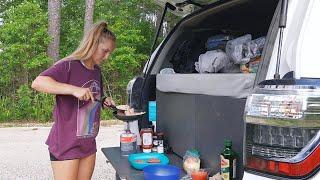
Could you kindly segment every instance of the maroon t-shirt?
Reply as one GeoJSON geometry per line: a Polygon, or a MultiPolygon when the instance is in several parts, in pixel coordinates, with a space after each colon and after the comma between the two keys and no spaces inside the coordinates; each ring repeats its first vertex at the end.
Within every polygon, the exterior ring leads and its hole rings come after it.
{"type": "MultiPolygon", "coordinates": [[[[62,160],[82,158],[92,154],[96,152],[96,143],[95,138],[99,130],[101,104],[97,101],[93,102],[91,101],[81,101],[71,95],[56,95],[56,104],[53,111],[54,122],[46,143],[49,147],[49,150],[57,159],[62,160]]],[[[87,68],[78,60],[66,60],[57,63],[40,74],[42,76],[48,76],[59,82],[86,88],[90,88],[95,98],[100,100],[102,92],[101,72],[99,67],[95,66],[94,71],[87,68]]]]}

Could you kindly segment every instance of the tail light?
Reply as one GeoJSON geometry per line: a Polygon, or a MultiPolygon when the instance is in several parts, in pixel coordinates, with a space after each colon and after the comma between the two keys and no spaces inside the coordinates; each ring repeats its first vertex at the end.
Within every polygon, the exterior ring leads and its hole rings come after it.
{"type": "Polygon", "coordinates": [[[245,169],[275,175],[298,179],[311,176],[320,166],[320,90],[319,81],[314,80],[304,81],[296,81],[282,85],[270,83],[267,85],[260,85],[247,100],[245,114],[246,130],[245,147],[244,151],[245,157],[245,169]]]}

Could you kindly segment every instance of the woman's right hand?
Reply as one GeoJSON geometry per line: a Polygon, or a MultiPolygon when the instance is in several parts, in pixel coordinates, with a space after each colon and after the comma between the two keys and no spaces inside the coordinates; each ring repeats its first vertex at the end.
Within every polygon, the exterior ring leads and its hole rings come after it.
{"type": "Polygon", "coordinates": [[[72,94],[74,96],[80,100],[82,100],[87,101],[91,99],[92,101],[93,102],[94,102],[94,98],[92,93],[90,89],[91,88],[84,88],[79,87],[75,88],[75,89],[72,94]]]}

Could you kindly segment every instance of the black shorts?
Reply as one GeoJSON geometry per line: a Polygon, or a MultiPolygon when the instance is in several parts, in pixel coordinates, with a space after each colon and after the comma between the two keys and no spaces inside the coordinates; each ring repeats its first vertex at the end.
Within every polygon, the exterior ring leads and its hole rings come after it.
{"type": "MultiPolygon", "coordinates": [[[[55,157],[51,152],[49,152],[50,160],[51,161],[63,161],[65,160],[60,160],[55,157]]],[[[73,159],[64,159],[67,160],[75,160],[73,159]]],[[[75,159],[76,159],[76,158],[75,157],[75,159]]]]}
{"type": "Polygon", "coordinates": [[[49,153],[51,162],[52,161],[63,161],[58,159],[57,159],[50,151],[49,153]]]}

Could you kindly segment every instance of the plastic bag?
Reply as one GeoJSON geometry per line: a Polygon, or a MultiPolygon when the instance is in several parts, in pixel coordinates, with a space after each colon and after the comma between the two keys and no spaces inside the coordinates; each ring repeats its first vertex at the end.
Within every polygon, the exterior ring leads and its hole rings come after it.
{"type": "Polygon", "coordinates": [[[208,38],[208,40],[207,40],[205,45],[207,50],[209,51],[213,50],[222,49],[220,50],[225,50],[225,48],[227,41],[231,40],[232,38],[233,40],[233,36],[224,34],[219,34],[208,38]]]}
{"type": "Polygon", "coordinates": [[[226,53],[221,50],[215,50],[211,51],[208,51],[204,54],[200,54],[198,62],[195,62],[195,68],[197,72],[202,73],[214,73],[218,72],[228,65],[231,62],[226,54],[226,53]]]}
{"type": "Polygon", "coordinates": [[[259,56],[261,56],[264,47],[265,41],[265,37],[261,37],[254,40],[248,42],[244,44],[243,52],[244,56],[245,57],[250,59],[250,60],[259,56]]]}
{"type": "Polygon", "coordinates": [[[165,68],[161,70],[160,69],[160,74],[175,74],[175,73],[174,69],[170,68],[165,68]]]}
{"type": "Polygon", "coordinates": [[[249,34],[242,36],[232,40],[228,41],[226,45],[226,53],[231,59],[235,64],[244,64],[250,61],[250,58],[243,56],[243,48],[245,44],[246,43],[250,41],[251,41],[252,36],[249,34]]]}
{"type": "Polygon", "coordinates": [[[261,61],[261,56],[259,56],[253,59],[249,62],[249,72],[252,73],[257,73],[259,66],[259,65],[261,61]]]}
{"type": "Polygon", "coordinates": [[[240,69],[242,73],[257,73],[259,66],[260,61],[261,63],[261,56],[257,56],[259,57],[256,57],[252,59],[251,59],[249,63],[240,65],[240,69]]]}
{"type": "Polygon", "coordinates": [[[261,37],[254,40],[251,40],[251,36],[249,33],[248,35],[242,36],[233,40],[227,42],[226,49],[226,53],[235,64],[245,64],[249,62],[253,59],[257,57],[261,56],[264,46],[266,38],[265,37],[261,37]]]}
{"type": "Polygon", "coordinates": [[[239,64],[235,64],[231,61],[220,71],[218,72],[225,73],[238,73],[242,72],[240,70],[240,66],[239,64]]]}
{"type": "Polygon", "coordinates": [[[187,150],[183,158],[183,169],[187,172],[188,176],[189,174],[190,176],[193,171],[198,171],[200,168],[200,156],[198,151],[196,150],[187,150]]]}

